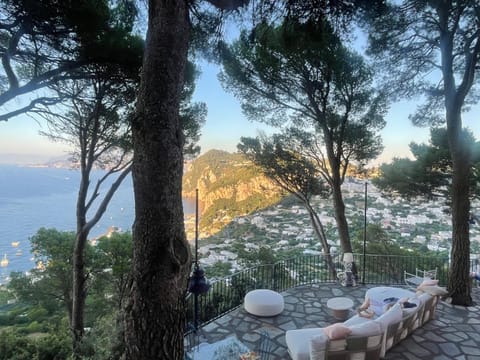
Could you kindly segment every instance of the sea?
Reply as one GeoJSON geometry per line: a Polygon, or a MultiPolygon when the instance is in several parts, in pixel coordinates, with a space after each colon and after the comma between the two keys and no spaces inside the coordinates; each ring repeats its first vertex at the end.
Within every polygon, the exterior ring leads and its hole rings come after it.
{"type": "MultiPolygon", "coordinates": [[[[0,165],[0,285],[8,282],[11,272],[27,272],[35,267],[31,251],[29,239],[42,227],[47,228],[54,228],[61,231],[75,231],[76,220],[75,215],[76,199],[80,180],[80,171],[57,168],[17,166],[13,165],[0,165]]],[[[102,218],[90,233],[89,238],[93,238],[106,234],[110,227],[115,227],[122,231],[131,231],[134,218],[134,204],[132,180],[130,175],[123,182],[115,194],[102,218]]],[[[183,199],[184,212],[187,216],[195,213],[195,202],[188,199],[183,199]]],[[[104,171],[96,170],[92,173],[91,188],[95,184],[95,180],[104,175],[104,171]]]]}

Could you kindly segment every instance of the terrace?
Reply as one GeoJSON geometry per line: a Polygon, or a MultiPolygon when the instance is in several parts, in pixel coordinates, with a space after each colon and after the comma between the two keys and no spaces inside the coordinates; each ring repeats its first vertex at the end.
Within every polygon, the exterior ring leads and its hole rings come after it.
{"type": "MultiPolygon", "coordinates": [[[[268,282],[277,286],[271,286],[283,295],[286,309],[280,314],[273,317],[260,317],[249,315],[239,303],[232,311],[220,313],[212,319],[204,322],[197,332],[187,335],[187,345],[201,342],[214,343],[233,335],[250,349],[255,350],[260,348],[262,340],[261,334],[267,331],[271,346],[269,360],[290,360],[285,342],[285,331],[293,329],[311,327],[322,327],[340,321],[335,319],[325,304],[332,297],[344,296],[353,300],[355,309],[363,302],[366,290],[379,284],[388,284],[392,286],[403,286],[401,277],[384,271],[384,266],[397,271],[406,267],[418,265],[411,259],[387,259],[369,258],[370,274],[365,280],[367,284],[350,287],[344,287],[337,282],[319,277],[319,273],[310,274],[310,280],[301,279],[300,268],[316,269],[322,261],[316,262],[311,259],[296,259],[297,268],[294,272],[292,263],[275,264],[275,269],[256,268],[242,274],[242,285],[246,285],[245,279],[253,279],[258,288],[264,287],[259,275],[268,275],[268,282]],[[288,269],[289,281],[294,273],[295,283],[285,283],[286,279],[271,274],[278,273],[279,266],[288,269]],[[374,264],[383,269],[377,269],[376,276],[372,270],[374,264]],[[403,265],[392,266],[392,261],[401,261],[403,265]]],[[[480,359],[480,289],[474,287],[472,293],[475,305],[470,307],[454,306],[443,301],[439,303],[435,318],[424,325],[387,352],[386,359],[480,359]]],[[[200,300],[201,317],[206,315],[206,310],[220,288],[213,287],[213,293],[200,300]]],[[[232,287],[239,279],[234,276],[225,282],[231,286],[222,285],[223,289],[222,298],[228,298],[226,290],[232,287]]],[[[444,266],[440,268],[440,280],[444,285],[448,265],[444,262],[444,266]]]]}

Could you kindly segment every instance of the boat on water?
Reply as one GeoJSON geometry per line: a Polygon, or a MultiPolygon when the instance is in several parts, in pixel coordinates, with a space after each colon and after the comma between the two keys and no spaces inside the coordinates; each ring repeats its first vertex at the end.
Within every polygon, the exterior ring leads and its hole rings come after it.
{"type": "Polygon", "coordinates": [[[11,243],[12,247],[18,247],[20,243],[19,241],[15,241],[11,243]]]}
{"type": "Polygon", "coordinates": [[[9,259],[8,261],[7,256],[5,253],[4,256],[0,262],[0,266],[3,267],[7,267],[9,263],[9,259]]]}
{"type": "Polygon", "coordinates": [[[18,249],[15,255],[18,256],[22,256],[23,254],[22,250],[20,249],[19,251],[18,249]]]}

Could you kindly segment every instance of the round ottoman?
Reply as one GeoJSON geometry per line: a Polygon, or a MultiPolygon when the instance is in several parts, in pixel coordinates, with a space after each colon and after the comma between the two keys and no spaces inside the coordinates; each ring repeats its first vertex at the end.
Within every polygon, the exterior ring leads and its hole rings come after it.
{"type": "Polygon", "coordinates": [[[244,300],[244,306],[245,310],[249,313],[257,316],[261,316],[265,317],[278,315],[283,311],[284,307],[284,300],[282,295],[274,291],[266,289],[257,289],[246,293],[244,300]]]}

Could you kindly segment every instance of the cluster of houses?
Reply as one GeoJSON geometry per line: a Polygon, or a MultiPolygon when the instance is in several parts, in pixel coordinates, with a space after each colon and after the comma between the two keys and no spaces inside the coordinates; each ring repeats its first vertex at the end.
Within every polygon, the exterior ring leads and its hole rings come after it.
{"type": "MultiPolygon", "coordinates": [[[[307,211],[300,205],[296,204],[291,206],[279,205],[249,215],[235,218],[222,232],[207,238],[199,237],[199,251],[201,265],[207,267],[219,262],[230,262],[232,273],[243,268],[238,262],[238,256],[233,250],[233,242],[241,242],[245,250],[258,249],[262,246],[268,246],[274,251],[290,250],[295,248],[302,249],[303,253],[320,254],[321,246],[314,233],[307,211]],[[231,236],[232,231],[243,235],[231,236]],[[239,233],[238,228],[245,231],[239,233]]],[[[451,239],[450,215],[444,211],[446,207],[442,201],[436,201],[391,199],[382,195],[372,184],[368,183],[367,190],[367,206],[366,213],[367,223],[380,225],[391,237],[391,239],[403,244],[414,243],[425,245],[432,251],[448,250],[451,239]]],[[[347,219],[359,219],[363,224],[365,213],[365,183],[350,178],[345,184],[343,190],[347,219]]],[[[314,198],[312,202],[327,232],[327,237],[333,253],[340,250],[335,234],[336,225],[331,201],[327,199],[314,198]]],[[[471,226],[471,243],[480,248],[480,224],[471,226]]]]}

